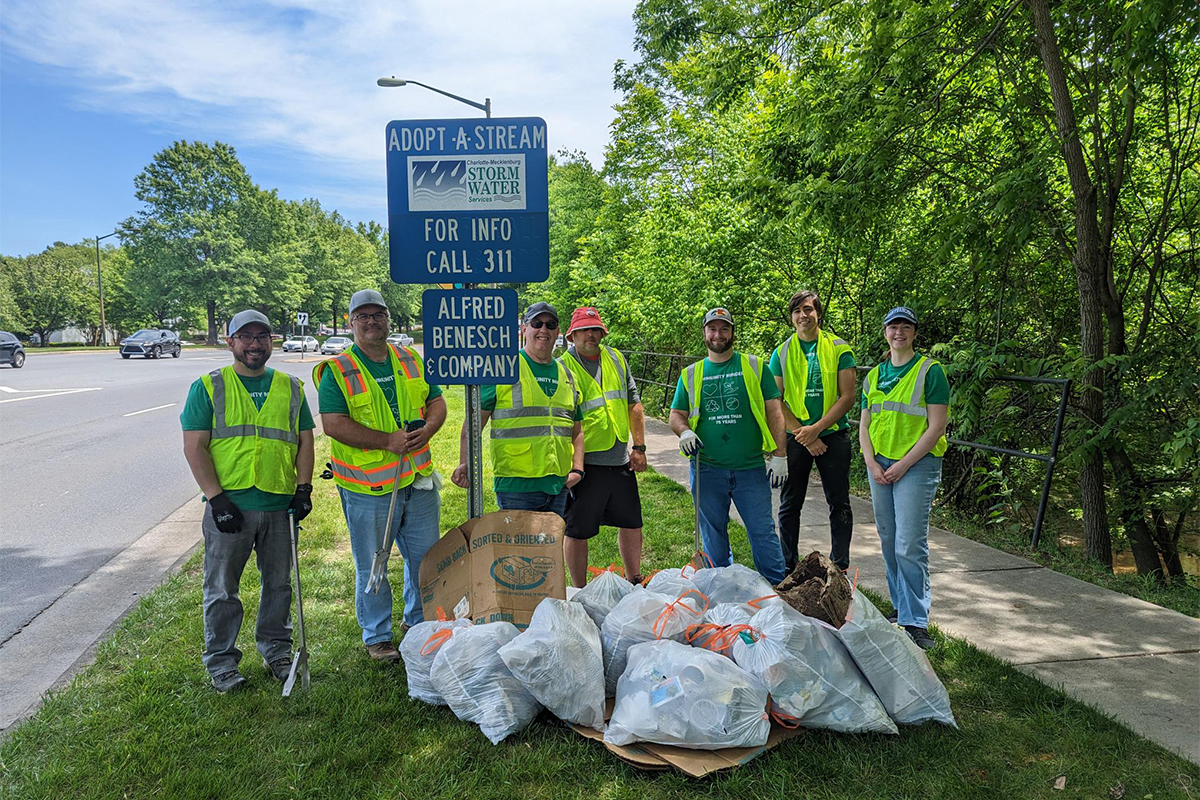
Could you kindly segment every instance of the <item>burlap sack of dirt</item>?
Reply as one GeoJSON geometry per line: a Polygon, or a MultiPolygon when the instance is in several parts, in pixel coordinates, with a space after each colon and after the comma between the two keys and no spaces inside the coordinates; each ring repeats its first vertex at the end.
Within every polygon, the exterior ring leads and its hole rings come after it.
{"type": "Polygon", "coordinates": [[[826,557],[817,551],[813,551],[797,564],[796,568],[776,587],[777,594],[796,610],[807,616],[821,620],[837,628],[841,627],[845,620],[853,595],[852,587],[843,573],[826,557]]]}

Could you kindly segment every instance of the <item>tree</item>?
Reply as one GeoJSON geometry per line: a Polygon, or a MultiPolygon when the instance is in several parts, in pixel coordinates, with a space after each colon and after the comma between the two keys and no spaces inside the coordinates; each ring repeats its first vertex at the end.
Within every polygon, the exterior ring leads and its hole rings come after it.
{"type": "Polygon", "coordinates": [[[12,275],[13,292],[26,331],[37,334],[42,345],[49,343],[50,334],[80,322],[86,315],[86,309],[95,288],[87,279],[94,270],[89,268],[89,262],[94,261],[94,253],[86,244],[68,245],[59,241],[41,253],[14,261],[16,265],[12,275]]]}

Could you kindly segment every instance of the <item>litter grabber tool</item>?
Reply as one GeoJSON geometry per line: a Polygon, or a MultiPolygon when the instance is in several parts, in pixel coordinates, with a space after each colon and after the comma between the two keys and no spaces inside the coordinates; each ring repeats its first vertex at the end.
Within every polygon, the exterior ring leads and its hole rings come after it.
{"type": "MultiPolygon", "coordinates": [[[[376,551],[372,565],[371,572],[364,593],[377,594],[382,582],[385,578],[387,564],[394,539],[393,530],[394,516],[397,498],[400,489],[399,482],[404,457],[399,458],[393,478],[393,488],[391,496],[384,537],[383,545],[376,551]]],[[[417,419],[407,423],[403,429],[408,433],[419,429],[426,424],[424,419],[417,419]]]]}
{"type": "Polygon", "coordinates": [[[310,683],[301,587],[298,556],[298,534],[300,529],[293,512],[289,510],[288,514],[290,530],[292,567],[296,600],[296,616],[299,645],[298,650],[292,661],[288,676],[283,686],[282,695],[284,698],[291,696],[298,674],[301,680],[301,687],[305,692],[309,689],[310,683]]]}
{"type": "Polygon", "coordinates": [[[694,476],[693,480],[694,528],[694,552],[690,562],[697,571],[714,565],[712,559],[704,552],[700,524],[700,497],[699,493],[700,479],[700,468],[699,447],[692,457],[693,472],[694,476]]]}

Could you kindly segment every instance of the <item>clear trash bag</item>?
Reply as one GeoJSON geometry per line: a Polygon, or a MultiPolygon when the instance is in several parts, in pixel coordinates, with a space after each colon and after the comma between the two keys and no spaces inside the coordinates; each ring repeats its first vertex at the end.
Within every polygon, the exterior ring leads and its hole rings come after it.
{"type": "Polygon", "coordinates": [[[422,622],[411,627],[402,640],[399,649],[405,665],[409,694],[411,698],[435,705],[447,705],[430,680],[430,671],[438,650],[449,640],[455,631],[471,625],[471,621],[466,619],[438,620],[422,622]]]}
{"type": "Polygon", "coordinates": [[[690,565],[686,565],[682,568],[673,568],[658,570],[645,585],[646,590],[667,595],[672,598],[676,598],[688,591],[696,588],[690,577],[696,574],[696,570],[690,565]]]}
{"type": "Polygon", "coordinates": [[[606,570],[589,581],[569,599],[583,606],[598,629],[602,626],[605,618],[612,609],[626,596],[641,589],[614,572],[606,570]]]}
{"type": "Polygon", "coordinates": [[[894,734],[898,732],[888,713],[839,640],[834,629],[822,622],[805,616],[785,604],[760,610],[752,619],[753,630],[733,638],[732,656],[737,664],[764,682],[771,694],[772,709],[781,722],[813,729],[827,729],[845,733],[873,732],[894,734]]]}
{"type": "Polygon", "coordinates": [[[753,600],[759,600],[759,606],[772,602],[783,602],[776,595],[770,582],[755,570],[741,564],[734,563],[727,567],[718,567],[703,569],[696,572],[692,578],[694,588],[707,596],[714,605],[728,603],[748,603],[753,600]]]}
{"type": "Polygon", "coordinates": [[[627,668],[620,678],[614,711],[604,738],[609,743],[619,746],[641,741],[708,750],[736,747],[758,747],[766,743],[771,727],[766,710],[768,694],[765,686],[729,659],[712,652],[665,640],[633,645],[629,651],[627,668]]]}
{"type": "Polygon", "coordinates": [[[528,628],[498,650],[500,657],[509,670],[539,702],[558,718],[567,722],[604,730],[605,704],[605,680],[599,631],[582,604],[546,597],[535,609],[528,628]]]}
{"type": "Polygon", "coordinates": [[[758,609],[744,603],[723,603],[709,608],[701,622],[688,626],[684,637],[692,646],[704,648],[728,655],[728,645],[732,645],[732,639],[726,635],[732,626],[747,626],[758,609]]]}
{"type": "Polygon", "coordinates": [[[429,674],[433,685],[460,720],[477,723],[483,733],[493,744],[497,744],[509,735],[526,727],[539,713],[541,705],[508,670],[498,654],[499,648],[518,636],[519,630],[510,622],[497,622],[459,629],[438,651],[429,674]]]}
{"type": "Polygon", "coordinates": [[[914,725],[932,720],[957,728],[946,689],[937,677],[923,650],[915,644],[903,629],[889,622],[867,597],[856,588],[845,623],[836,633],[845,646],[892,718],[899,724],[914,725]]]}
{"type": "Polygon", "coordinates": [[[605,684],[606,695],[611,696],[615,693],[618,680],[625,669],[628,649],[634,644],[661,639],[669,639],[682,643],[686,643],[686,630],[689,625],[701,620],[707,608],[707,600],[694,592],[675,597],[645,590],[632,593],[624,598],[607,616],[601,630],[601,639],[606,679],[605,684]]]}

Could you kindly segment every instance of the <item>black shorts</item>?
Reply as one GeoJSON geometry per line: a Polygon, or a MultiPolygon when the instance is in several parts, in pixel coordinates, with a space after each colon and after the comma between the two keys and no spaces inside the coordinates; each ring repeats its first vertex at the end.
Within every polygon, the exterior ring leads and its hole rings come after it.
{"type": "Polygon", "coordinates": [[[588,539],[598,534],[601,525],[623,528],[641,528],[643,523],[636,475],[627,464],[623,466],[609,466],[589,465],[585,467],[586,477],[572,489],[573,497],[568,503],[566,515],[566,536],[576,539],[588,539]]]}

